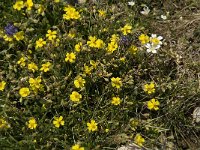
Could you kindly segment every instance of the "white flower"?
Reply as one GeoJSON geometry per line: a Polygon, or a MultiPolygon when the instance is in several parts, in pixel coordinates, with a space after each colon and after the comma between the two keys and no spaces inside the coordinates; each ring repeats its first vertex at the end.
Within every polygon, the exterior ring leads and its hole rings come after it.
{"type": "Polygon", "coordinates": [[[161,18],[164,20],[168,19],[167,18],[167,16],[163,15],[161,15],[161,18]]]}
{"type": "Polygon", "coordinates": [[[129,6],[134,6],[135,4],[135,2],[133,1],[131,1],[129,2],[128,3],[129,6]]]}
{"type": "Polygon", "coordinates": [[[146,5],[144,8],[143,6],[143,11],[139,12],[144,15],[148,15],[150,11],[150,10],[146,5]]]}
{"type": "MultiPolygon", "coordinates": [[[[157,49],[160,48],[160,47],[152,45],[152,44],[147,43],[145,46],[147,48],[147,52],[150,53],[157,53],[157,49]]],[[[160,45],[159,44],[159,46],[160,46],[160,45]]]]}
{"type": "Polygon", "coordinates": [[[152,43],[152,45],[157,46],[160,48],[160,45],[162,45],[162,41],[160,41],[164,38],[161,36],[157,36],[156,34],[152,34],[150,38],[150,40],[152,43]]]}

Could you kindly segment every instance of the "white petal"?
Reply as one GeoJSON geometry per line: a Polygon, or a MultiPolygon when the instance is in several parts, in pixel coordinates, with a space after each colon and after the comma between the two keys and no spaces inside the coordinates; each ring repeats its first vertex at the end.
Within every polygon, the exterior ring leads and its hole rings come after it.
{"type": "Polygon", "coordinates": [[[133,6],[135,5],[135,2],[134,1],[130,1],[129,3],[128,1],[128,5],[133,6]]]}
{"type": "Polygon", "coordinates": [[[150,51],[151,53],[151,49],[147,49],[148,54],[150,51]]]}
{"type": "Polygon", "coordinates": [[[146,11],[140,11],[141,14],[146,15],[145,12],[146,11]]]}
{"type": "Polygon", "coordinates": [[[148,42],[145,46],[147,48],[151,48],[151,46],[148,42]]]}
{"type": "Polygon", "coordinates": [[[151,36],[152,38],[156,38],[158,36],[156,34],[152,34],[151,36]]]}
{"type": "Polygon", "coordinates": [[[147,6],[143,8],[143,11],[139,12],[144,15],[148,15],[150,11],[150,10],[147,6]]]}
{"type": "Polygon", "coordinates": [[[158,36],[158,39],[161,40],[164,38],[162,36],[158,36]]]}
{"type": "Polygon", "coordinates": [[[153,54],[157,53],[157,51],[155,48],[153,51],[152,49],[152,53],[155,53],[153,54]]]}
{"type": "Polygon", "coordinates": [[[155,49],[151,51],[153,52],[151,53],[157,53],[156,49],[155,49]]]}
{"type": "Polygon", "coordinates": [[[157,45],[153,48],[156,49],[158,49],[162,46],[158,45],[157,45]]]}

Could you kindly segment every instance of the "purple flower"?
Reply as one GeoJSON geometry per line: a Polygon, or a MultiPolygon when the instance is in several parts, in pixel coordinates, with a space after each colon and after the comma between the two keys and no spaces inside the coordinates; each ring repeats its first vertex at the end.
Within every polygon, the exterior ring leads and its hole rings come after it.
{"type": "Polygon", "coordinates": [[[12,23],[9,23],[4,29],[6,34],[10,36],[14,35],[17,31],[18,32],[17,26],[16,28],[12,23]]]}
{"type": "Polygon", "coordinates": [[[130,40],[129,37],[125,36],[122,36],[120,39],[120,45],[128,46],[130,44],[130,40]]]}

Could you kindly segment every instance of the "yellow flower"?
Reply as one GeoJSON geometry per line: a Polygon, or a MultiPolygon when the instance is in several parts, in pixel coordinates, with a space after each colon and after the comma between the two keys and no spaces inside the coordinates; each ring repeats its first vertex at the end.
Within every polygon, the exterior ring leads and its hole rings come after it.
{"type": "Polygon", "coordinates": [[[54,121],[53,122],[54,126],[58,128],[62,125],[63,126],[65,122],[63,119],[63,116],[59,116],[61,117],[54,117],[54,121]]]}
{"type": "Polygon", "coordinates": [[[39,89],[41,86],[41,84],[40,84],[42,80],[41,79],[40,75],[39,77],[35,78],[36,79],[32,78],[29,78],[29,83],[31,87],[39,89]]]}
{"type": "Polygon", "coordinates": [[[121,102],[120,98],[118,97],[113,97],[111,103],[114,105],[119,105],[121,102]]]}
{"type": "Polygon", "coordinates": [[[104,47],[105,44],[104,44],[103,40],[99,39],[97,39],[95,43],[95,47],[94,45],[95,48],[99,48],[99,49],[104,47]]]}
{"type": "Polygon", "coordinates": [[[24,88],[26,87],[22,88],[19,90],[19,93],[22,98],[23,97],[27,97],[30,93],[29,88],[24,88]]]}
{"type": "Polygon", "coordinates": [[[60,39],[57,39],[53,41],[52,40],[52,44],[56,47],[58,47],[60,43],[60,39]]]}
{"type": "Polygon", "coordinates": [[[73,39],[76,35],[74,30],[70,30],[68,34],[68,37],[72,39],[72,37],[73,39]]]}
{"type": "Polygon", "coordinates": [[[59,3],[61,1],[59,0],[54,0],[55,3],[59,3]]]}
{"type": "Polygon", "coordinates": [[[27,10],[31,10],[33,6],[33,4],[32,0],[27,0],[27,3],[26,1],[25,5],[27,8],[27,10]]]}
{"type": "Polygon", "coordinates": [[[1,118],[0,119],[0,129],[7,128],[11,127],[10,126],[5,119],[1,118]]]}
{"type": "Polygon", "coordinates": [[[46,40],[45,42],[42,38],[38,38],[40,39],[36,41],[36,49],[43,47],[45,44],[46,46],[46,40]]]}
{"type": "Polygon", "coordinates": [[[63,14],[63,19],[67,20],[74,19],[79,19],[80,17],[80,15],[78,11],[77,12],[75,8],[71,6],[68,6],[64,8],[65,14],[63,14]]]}
{"type": "Polygon", "coordinates": [[[80,100],[81,98],[82,100],[82,95],[75,91],[74,90],[70,96],[70,100],[74,102],[79,102],[80,100]]]}
{"type": "Polygon", "coordinates": [[[20,60],[17,61],[17,65],[18,64],[22,67],[24,67],[26,65],[25,60],[27,60],[23,57],[21,57],[20,60]]]}
{"type": "Polygon", "coordinates": [[[142,146],[145,141],[145,140],[140,134],[136,134],[135,139],[134,137],[134,141],[137,145],[142,146]]]}
{"type": "Polygon", "coordinates": [[[81,51],[82,43],[83,42],[80,42],[76,44],[75,47],[75,51],[80,52],[81,51]]]}
{"type": "Polygon", "coordinates": [[[125,62],[126,61],[126,57],[122,57],[119,59],[121,62],[125,62]]]}
{"type": "Polygon", "coordinates": [[[99,14],[99,17],[103,17],[103,19],[106,15],[106,11],[102,10],[98,10],[99,14]]]}
{"type": "Polygon", "coordinates": [[[96,121],[92,119],[90,123],[88,121],[87,125],[89,132],[92,131],[97,131],[98,130],[98,126],[96,125],[99,125],[95,122],[96,121]]]}
{"type": "Polygon", "coordinates": [[[74,79],[74,84],[76,88],[83,88],[85,83],[85,79],[84,79],[80,76],[79,75],[75,81],[74,79]]]}
{"type": "Polygon", "coordinates": [[[1,81],[0,84],[0,91],[3,91],[5,88],[6,82],[5,81],[1,81]]]}
{"type": "Polygon", "coordinates": [[[84,150],[84,147],[82,147],[78,144],[76,144],[72,146],[71,150],[84,150]]]}
{"type": "Polygon", "coordinates": [[[7,35],[4,35],[3,37],[5,41],[9,41],[9,42],[13,41],[13,38],[7,35]]]}
{"type": "Polygon", "coordinates": [[[106,32],[110,29],[106,28],[101,29],[103,30],[99,30],[102,32],[106,32]]]}
{"type": "Polygon", "coordinates": [[[128,24],[126,24],[123,28],[119,29],[122,31],[123,35],[128,35],[126,34],[131,33],[132,28],[133,27],[128,24]]]}
{"type": "Polygon", "coordinates": [[[141,34],[139,37],[140,42],[143,44],[147,44],[150,40],[149,36],[145,34],[141,34]]]}
{"type": "Polygon", "coordinates": [[[25,39],[24,38],[24,33],[25,32],[21,31],[19,32],[18,32],[14,34],[14,38],[18,41],[25,39]]]}
{"type": "Polygon", "coordinates": [[[121,78],[117,77],[117,78],[112,77],[111,80],[112,87],[120,88],[122,85],[122,83],[121,78]]]}
{"type": "Polygon", "coordinates": [[[96,45],[96,40],[97,40],[95,36],[89,36],[89,41],[87,41],[87,45],[91,47],[95,47],[96,45]]]}
{"type": "Polygon", "coordinates": [[[28,122],[28,128],[31,129],[35,129],[37,127],[37,123],[35,119],[36,118],[30,118],[28,122]]]}
{"type": "Polygon", "coordinates": [[[136,131],[137,128],[139,124],[139,120],[137,119],[132,118],[130,121],[130,125],[132,130],[135,131],[136,131]]]}
{"type": "Polygon", "coordinates": [[[113,53],[116,49],[117,51],[118,45],[118,44],[114,42],[110,42],[109,44],[108,42],[107,51],[109,53],[113,53]]]}
{"type": "Polygon", "coordinates": [[[93,67],[92,66],[90,67],[84,64],[84,73],[90,75],[92,70],[93,70],[93,67]]]}
{"type": "Polygon", "coordinates": [[[95,60],[90,60],[90,66],[91,64],[93,68],[96,69],[98,64],[98,62],[93,61],[95,60]]]}
{"type": "Polygon", "coordinates": [[[48,39],[49,40],[51,41],[56,38],[57,32],[57,31],[48,30],[46,36],[48,39]]]}
{"type": "Polygon", "coordinates": [[[144,91],[148,93],[149,94],[155,93],[155,85],[152,81],[150,84],[145,84],[144,87],[144,91]]]}
{"type": "Polygon", "coordinates": [[[48,63],[42,64],[42,66],[40,70],[41,71],[42,71],[46,72],[50,70],[51,63],[50,62],[46,62],[48,63]]]}
{"type": "Polygon", "coordinates": [[[138,50],[138,48],[134,45],[132,45],[129,49],[129,50],[132,54],[136,54],[136,53],[138,50]]]}
{"type": "Polygon", "coordinates": [[[40,14],[44,15],[44,11],[45,9],[43,5],[39,4],[38,3],[37,13],[40,14]]]}
{"type": "Polygon", "coordinates": [[[28,50],[29,53],[32,54],[32,50],[28,50]]]}
{"type": "Polygon", "coordinates": [[[20,0],[16,1],[16,2],[13,6],[13,8],[18,10],[19,12],[23,7],[24,9],[24,2],[22,1],[18,1],[20,0]]]}
{"type": "Polygon", "coordinates": [[[153,98],[152,100],[151,98],[151,100],[147,102],[147,108],[151,110],[154,109],[154,110],[158,110],[160,108],[158,107],[160,104],[161,103],[157,100],[153,98]]]}
{"type": "Polygon", "coordinates": [[[110,39],[110,41],[115,43],[118,42],[119,39],[119,35],[117,34],[113,34],[110,39]]]}
{"type": "Polygon", "coordinates": [[[65,61],[67,62],[74,63],[76,58],[76,54],[73,52],[69,53],[67,53],[66,56],[65,61]]]}
{"type": "Polygon", "coordinates": [[[105,132],[108,133],[109,131],[108,127],[106,130],[105,128],[105,132]]]}
{"type": "Polygon", "coordinates": [[[28,63],[28,69],[32,71],[33,72],[37,71],[38,70],[38,66],[34,63],[32,61],[29,65],[28,63]]]}
{"type": "Polygon", "coordinates": [[[158,45],[160,42],[161,41],[157,38],[152,38],[151,41],[154,45],[158,45]]]}
{"type": "Polygon", "coordinates": [[[157,36],[156,34],[152,34],[150,38],[150,42],[151,41],[153,46],[157,46],[160,47],[158,46],[162,44],[161,40],[164,38],[161,36],[157,36]]]}
{"type": "Polygon", "coordinates": [[[106,44],[102,41],[104,40],[98,39],[94,36],[89,36],[89,41],[87,41],[87,45],[91,47],[97,48],[100,49],[98,48],[103,48],[105,45],[106,44]]]}

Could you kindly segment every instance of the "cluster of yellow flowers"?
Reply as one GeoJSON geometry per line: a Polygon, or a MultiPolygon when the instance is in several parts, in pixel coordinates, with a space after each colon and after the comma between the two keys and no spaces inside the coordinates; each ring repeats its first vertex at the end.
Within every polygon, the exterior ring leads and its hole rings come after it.
{"type": "MultiPolygon", "coordinates": [[[[151,100],[147,102],[147,108],[151,110],[158,110],[159,109],[158,105],[159,107],[160,103],[157,99],[154,98],[152,99],[151,100]]],[[[144,91],[148,93],[148,94],[152,94],[155,93],[155,85],[152,81],[150,84],[145,84],[144,87],[144,91]]]]}
{"type": "Polygon", "coordinates": [[[105,45],[103,41],[104,40],[98,39],[94,36],[89,36],[89,41],[87,41],[88,46],[94,48],[98,48],[99,49],[104,47],[105,45]]]}
{"type": "Polygon", "coordinates": [[[35,93],[37,93],[39,89],[40,91],[43,87],[42,83],[41,85],[41,81],[42,81],[40,76],[34,79],[35,78],[29,78],[29,82],[30,86],[35,93]]]}
{"type": "MultiPolygon", "coordinates": [[[[93,131],[92,132],[99,130],[98,129],[98,123],[96,123],[96,121],[92,119],[91,121],[87,123],[87,127],[89,132],[93,131]]],[[[54,117],[53,124],[56,128],[59,128],[60,126],[64,126],[65,122],[63,119],[63,116],[58,116],[60,117],[54,117]]],[[[37,125],[38,126],[37,122],[35,118],[31,117],[28,122],[27,125],[29,129],[36,129],[37,125]]],[[[0,128],[6,125],[7,123],[5,120],[1,119],[0,120],[0,128]]]]}
{"type": "MultiPolygon", "coordinates": [[[[128,38],[133,35],[133,27],[130,23],[126,23],[123,27],[117,27],[113,33],[108,33],[109,27],[104,27],[95,33],[89,33],[86,35],[82,35],[78,33],[80,29],[76,28],[76,22],[81,28],[83,24],[90,24],[89,27],[93,30],[92,25],[86,21],[81,22],[84,18],[82,10],[77,10],[74,6],[66,5],[60,9],[66,13],[62,14],[62,20],[59,25],[54,26],[52,22],[48,23],[48,28],[44,30],[44,35],[40,34],[30,39],[26,35],[26,30],[17,32],[12,36],[4,35],[3,37],[5,41],[14,42],[21,45],[20,41],[26,43],[27,51],[20,55],[17,59],[17,69],[23,70],[25,68],[28,73],[26,80],[23,84],[18,84],[17,88],[18,94],[21,98],[26,99],[37,98],[35,97],[43,98],[39,92],[43,91],[46,94],[50,93],[52,89],[56,92],[63,92],[62,89],[67,89],[64,96],[70,101],[64,102],[61,97],[61,105],[63,104],[72,107],[81,108],[85,101],[89,103],[86,98],[87,96],[93,98],[94,95],[90,95],[87,90],[88,86],[96,84],[97,80],[102,88],[97,89],[90,87],[92,91],[98,91],[98,96],[101,94],[99,91],[104,90],[109,105],[114,109],[119,108],[122,104],[126,105],[125,97],[120,92],[128,85],[128,81],[131,77],[127,75],[132,68],[125,72],[121,71],[121,68],[128,66],[129,54],[133,54],[135,58],[140,48],[131,41],[127,46],[124,46],[122,37],[128,38]],[[106,95],[106,90],[111,91],[111,95],[106,95]],[[66,84],[61,85],[57,83],[60,80],[66,84]],[[57,78],[56,73],[61,74],[61,78],[57,78]],[[55,56],[58,55],[58,58],[54,59],[50,56],[55,56]],[[121,51],[124,47],[128,50],[121,51]],[[66,72],[70,72],[66,78],[66,72]],[[104,32],[106,36],[100,34],[104,32]],[[54,87],[58,88],[59,90],[55,90],[54,87]],[[99,81],[99,79],[103,79],[103,81],[99,81]]],[[[155,53],[162,43],[162,37],[155,35],[149,36],[146,34],[141,34],[138,38],[141,43],[141,48],[145,46],[147,48],[147,52],[155,53]]],[[[149,84],[144,84],[142,88],[144,93],[150,97],[147,102],[145,102],[147,109],[156,111],[159,110],[160,103],[156,97],[155,98],[151,97],[156,93],[156,86],[154,82],[150,82],[149,84]]],[[[32,8],[36,8],[39,14],[43,13],[46,7],[41,4],[39,5],[34,4],[32,0],[17,0],[13,6],[14,9],[19,11],[26,8],[28,9],[23,11],[30,13],[32,8]]],[[[90,121],[84,122],[88,134],[103,129],[107,135],[110,130],[109,126],[103,127],[98,119],[100,116],[93,114],[92,116],[88,115],[90,121]]],[[[52,117],[51,123],[56,131],[57,128],[66,128],[67,117],[58,111],[60,115],[52,117]]],[[[26,127],[32,130],[40,127],[37,116],[27,119],[26,127]]],[[[135,135],[134,142],[138,145],[142,147],[145,140],[140,133],[135,135]]],[[[106,10],[100,9],[97,11],[98,15],[98,19],[103,20],[109,16],[106,10]]],[[[5,81],[0,80],[0,93],[6,91],[9,87],[5,87],[8,81],[6,78],[5,81]]],[[[74,144],[71,148],[71,150],[84,150],[84,149],[79,142],[74,142],[74,144]]],[[[0,119],[0,128],[9,127],[8,123],[4,119],[0,119]]],[[[49,94],[50,99],[54,99],[58,94],[49,94]]],[[[132,123],[135,132],[139,123],[132,123]]],[[[54,0],[54,3],[62,2],[59,0],[54,0]]],[[[46,104],[43,104],[43,108],[45,108],[46,104]]],[[[56,101],[51,104],[56,104],[56,101]]]]}
{"type": "Polygon", "coordinates": [[[20,41],[24,39],[25,37],[24,36],[24,32],[22,31],[18,31],[20,32],[15,33],[12,38],[12,36],[4,35],[3,37],[5,41],[12,42],[13,40],[13,38],[14,37],[15,40],[20,41]]]}
{"type": "MultiPolygon", "coordinates": [[[[40,71],[46,72],[49,71],[52,64],[49,62],[47,62],[41,65],[43,66],[40,68],[40,71]]],[[[33,72],[37,71],[38,70],[38,66],[33,62],[29,62],[31,63],[28,63],[28,69],[33,72]]],[[[20,67],[25,67],[26,65],[26,57],[22,56],[17,62],[18,65],[20,65],[20,67]]]]}
{"type": "Polygon", "coordinates": [[[14,3],[13,8],[19,11],[23,8],[26,7],[27,7],[27,10],[31,10],[33,6],[33,1],[32,0],[28,0],[24,2],[25,1],[19,0],[17,0],[15,4],[14,3]]]}

